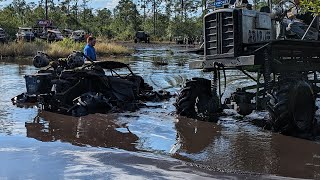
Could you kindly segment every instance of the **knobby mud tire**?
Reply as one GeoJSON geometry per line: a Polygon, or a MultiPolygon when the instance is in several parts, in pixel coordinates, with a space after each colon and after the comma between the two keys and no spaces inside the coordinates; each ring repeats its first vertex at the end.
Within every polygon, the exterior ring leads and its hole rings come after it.
{"type": "Polygon", "coordinates": [[[267,105],[267,110],[269,111],[271,118],[271,125],[274,131],[289,135],[312,134],[313,129],[315,121],[315,109],[316,111],[315,102],[315,98],[313,90],[310,84],[303,80],[297,80],[287,79],[289,80],[284,80],[279,83],[279,87],[275,88],[270,95],[270,99],[267,105]]]}
{"type": "Polygon", "coordinates": [[[219,111],[219,99],[217,95],[213,96],[211,90],[211,81],[203,78],[192,78],[192,80],[186,82],[186,84],[181,90],[179,94],[176,99],[176,103],[174,104],[176,108],[176,113],[182,116],[190,117],[191,118],[195,118],[199,117],[203,119],[204,119],[210,116],[219,111]]]}
{"type": "Polygon", "coordinates": [[[75,103],[74,107],[71,112],[73,116],[74,116],[78,117],[87,115],[93,113],[107,113],[110,109],[111,111],[112,106],[105,97],[101,94],[100,93],[88,92],[89,93],[85,93],[75,99],[74,102],[75,103]]]}

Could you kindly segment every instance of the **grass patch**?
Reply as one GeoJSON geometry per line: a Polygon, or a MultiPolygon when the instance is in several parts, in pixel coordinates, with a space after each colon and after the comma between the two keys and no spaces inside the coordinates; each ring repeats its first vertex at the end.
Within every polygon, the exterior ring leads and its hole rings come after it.
{"type": "MultiPolygon", "coordinates": [[[[70,39],[65,38],[63,41],[55,42],[50,44],[45,41],[39,40],[38,39],[34,42],[11,42],[7,44],[0,44],[1,51],[0,52],[0,56],[9,57],[25,57],[34,56],[37,51],[41,51],[45,52],[53,58],[57,58],[66,57],[74,51],[82,51],[85,46],[85,43],[77,43],[70,39]]],[[[97,54],[98,58],[102,56],[108,56],[112,55],[121,56],[129,55],[133,52],[127,48],[123,46],[112,43],[97,42],[95,47],[97,54]]]]}
{"type": "Polygon", "coordinates": [[[127,48],[123,46],[115,44],[116,43],[96,43],[95,49],[98,56],[105,56],[116,55],[114,56],[121,55],[130,55],[132,52],[132,50],[130,50],[127,48]]]}
{"type": "Polygon", "coordinates": [[[70,39],[65,38],[63,41],[56,42],[49,44],[48,43],[48,48],[46,51],[46,53],[50,56],[55,58],[66,57],[74,51],[82,51],[85,46],[85,43],[81,43],[75,42],[70,39]]]}
{"type": "Polygon", "coordinates": [[[37,51],[44,51],[47,47],[45,43],[41,43],[37,42],[31,43],[20,42],[16,43],[14,42],[10,42],[7,44],[0,44],[0,50],[1,48],[0,55],[2,56],[6,56],[4,57],[11,56],[9,57],[24,56],[33,56],[35,55],[37,51]]]}

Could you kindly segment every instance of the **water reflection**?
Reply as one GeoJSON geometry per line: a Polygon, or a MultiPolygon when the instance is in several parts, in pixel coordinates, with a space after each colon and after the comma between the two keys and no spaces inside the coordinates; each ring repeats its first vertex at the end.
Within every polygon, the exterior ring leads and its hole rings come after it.
{"type": "Polygon", "coordinates": [[[221,125],[207,124],[204,122],[199,121],[182,120],[186,123],[177,123],[176,127],[177,131],[177,138],[176,151],[181,155],[175,157],[201,165],[210,169],[220,169],[224,171],[237,173],[239,172],[253,174],[270,174],[288,177],[307,178],[311,178],[320,179],[320,145],[312,141],[290,137],[279,134],[273,134],[269,132],[264,132],[260,129],[254,129],[251,125],[244,123],[240,123],[233,120],[225,121],[221,122],[221,125]]]}
{"type": "Polygon", "coordinates": [[[202,151],[209,145],[214,142],[215,139],[221,135],[221,127],[218,125],[213,123],[194,120],[179,116],[175,125],[175,127],[177,131],[177,142],[174,147],[173,149],[172,147],[171,153],[172,153],[176,150],[177,150],[181,153],[182,152],[190,154],[191,153],[198,153],[202,151]]]}
{"type": "Polygon", "coordinates": [[[309,141],[302,139],[284,136],[277,134],[273,134],[271,142],[271,148],[273,151],[274,157],[269,161],[274,167],[272,172],[276,174],[280,174],[283,176],[287,176],[303,178],[309,178],[320,179],[320,148],[319,144],[309,141]]]}
{"type": "Polygon", "coordinates": [[[100,114],[90,115],[79,118],[62,115],[44,111],[40,112],[33,122],[24,123],[27,131],[27,137],[31,137],[44,142],[53,141],[58,141],[67,142],[79,146],[84,146],[88,145],[98,147],[118,148],[133,151],[137,151],[135,145],[139,138],[128,129],[124,123],[124,125],[120,125],[114,122],[116,115],[98,115],[100,114]]]}

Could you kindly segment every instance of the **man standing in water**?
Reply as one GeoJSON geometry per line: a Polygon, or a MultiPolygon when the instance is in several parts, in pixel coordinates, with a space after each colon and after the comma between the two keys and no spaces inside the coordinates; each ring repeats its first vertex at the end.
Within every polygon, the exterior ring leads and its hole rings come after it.
{"type": "MultiPolygon", "coordinates": [[[[96,43],[96,39],[92,36],[89,36],[87,39],[87,43],[84,49],[84,54],[90,58],[91,60],[96,61],[96,54],[95,49],[94,47],[96,43]]],[[[86,58],[85,58],[85,60],[90,60],[86,58]]]]}

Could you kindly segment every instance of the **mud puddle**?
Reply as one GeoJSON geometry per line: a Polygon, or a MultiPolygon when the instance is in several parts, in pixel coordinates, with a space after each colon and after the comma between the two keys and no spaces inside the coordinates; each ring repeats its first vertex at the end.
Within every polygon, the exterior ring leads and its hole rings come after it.
{"type": "MultiPolygon", "coordinates": [[[[23,75],[32,73],[37,70],[27,63],[22,64],[4,62],[0,64],[0,160],[0,178],[15,179],[41,179],[48,177],[55,179],[95,179],[99,178],[108,179],[122,179],[126,178],[143,179],[199,179],[216,178],[223,179],[227,178],[252,179],[278,179],[284,177],[320,179],[320,148],[319,141],[311,141],[275,134],[250,124],[251,119],[264,119],[268,114],[264,112],[255,112],[244,118],[240,118],[234,111],[228,111],[226,116],[220,117],[218,123],[203,122],[174,115],[173,98],[167,102],[147,104],[159,108],[144,108],[132,113],[128,112],[115,114],[94,114],[79,118],[47,112],[41,112],[35,108],[18,108],[10,104],[10,98],[26,90],[23,75]]],[[[157,90],[164,89],[173,93],[178,91],[185,80],[192,77],[201,77],[210,78],[211,74],[206,73],[196,70],[189,70],[188,62],[197,58],[197,55],[179,53],[181,48],[156,47],[147,49],[142,48],[132,57],[119,60],[131,65],[133,71],[140,75],[157,90]]],[[[227,72],[231,77],[228,81],[227,95],[239,85],[243,86],[253,83],[239,72],[227,72]]]]}

